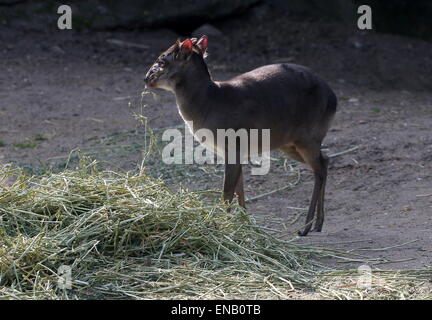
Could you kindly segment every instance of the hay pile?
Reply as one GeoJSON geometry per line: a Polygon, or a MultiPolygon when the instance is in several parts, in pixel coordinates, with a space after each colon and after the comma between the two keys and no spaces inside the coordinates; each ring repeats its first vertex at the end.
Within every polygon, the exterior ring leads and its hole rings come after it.
{"type": "Polygon", "coordinates": [[[404,272],[374,272],[376,285],[368,289],[360,289],[355,285],[359,275],[356,270],[330,272],[315,262],[319,257],[338,257],[347,261],[357,261],[341,252],[303,246],[276,238],[258,225],[250,215],[237,208],[228,213],[220,204],[206,202],[199,193],[182,190],[171,191],[161,180],[148,176],[145,172],[121,174],[98,167],[96,162],[83,157],[76,169],[30,177],[21,170],[7,166],[0,169],[0,298],[5,299],[81,299],[89,298],[112,299],[222,299],[235,298],[250,299],[305,298],[370,299],[407,298],[430,299],[432,270],[408,270],[404,272]],[[71,288],[65,286],[64,266],[70,269],[71,288]],[[12,176],[16,182],[12,185],[2,184],[1,180],[11,180],[12,176]]]}
{"type": "Polygon", "coordinates": [[[3,178],[15,176],[17,180],[12,186],[0,186],[0,297],[5,298],[147,298],[267,298],[286,297],[298,286],[310,286],[309,280],[316,268],[309,258],[314,250],[276,239],[258,227],[249,215],[238,209],[228,213],[220,206],[206,204],[197,194],[183,190],[172,192],[162,181],[144,174],[120,174],[106,170],[99,170],[96,161],[82,160],[78,169],[32,177],[6,166],[0,172],[3,178]],[[63,265],[71,267],[72,289],[65,290],[58,287],[58,270],[63,265]]]}

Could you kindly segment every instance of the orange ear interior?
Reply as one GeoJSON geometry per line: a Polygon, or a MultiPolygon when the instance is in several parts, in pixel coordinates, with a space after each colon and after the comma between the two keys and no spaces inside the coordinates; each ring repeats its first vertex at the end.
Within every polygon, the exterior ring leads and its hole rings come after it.
{"type": "Polygon", "coordinates": [[[182,42],[181,46],[181,50],[184,51],[188,51],[186,52],[192,51],[193,47],[193,44],[191,40],[190,39],[186,39],[186,40],[182,42]]]}

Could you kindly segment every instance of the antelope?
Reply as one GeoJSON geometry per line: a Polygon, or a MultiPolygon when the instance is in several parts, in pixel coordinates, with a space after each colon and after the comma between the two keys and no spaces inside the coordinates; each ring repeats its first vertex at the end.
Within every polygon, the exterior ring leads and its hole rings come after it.
{"type": "MultiPolygon", "coordinates": [[[[313,231],[321,232],[324,220],[324,198],[329,158],[321,152],[321,145],[336,112],[337,98],[330,86],[306,67],[288,63],[266,65],[237,76],[227,81],[213,81],[206,63],[208,37],[203,36],[199,39],[192,38],[176,42],[159,56],[146,74],[144,81],[147,88],[158,88],[170,91],[175,94],[178,111],[185,122],[193,121],[193,133],[200,128],[206,128],[210,130],[223,129],[270,129],[270,150],[279,149],[293,159],[310,166],[314,174],[314,187],[303,231],[297,232],[301,236],[306,236],[311,229],[316,210],[317,215],[313,231]]],[[[223,187],[223,200],[229,204],[237,194],[239,205],[245,209],[242,166],[241,162],[229,163],[225,159],[225,167],[223,187]]]]}

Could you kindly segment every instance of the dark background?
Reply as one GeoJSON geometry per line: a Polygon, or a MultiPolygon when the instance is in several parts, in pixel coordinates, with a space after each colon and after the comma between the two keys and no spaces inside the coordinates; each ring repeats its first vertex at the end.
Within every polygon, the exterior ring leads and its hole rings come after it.
{"type": "Polygon", "coordinates": [[[7,24],[14,25],[16,20],[24,20],[35,28],[43,28],[42,20],[47,22],[56,18],[52,16],[59,4],[67,4],[72,6],[74,15],[74,27],[78,29],[102,30],[169,27],[178,32],[185,34],[207,22],[219,22],[229,19],[242,19],[246,13],[252,9],[265,10],[269,7],[275,8],[280,15],[300,14],[306,16],[324,16],[352,27],[356,15],[356,9],[359,5],[366,4],[373,8],[374,29],[379,32],[384,32],[430,39],[432,35],[432,2],[427,0],[327,0],[323,1],[317,0],[187,0],[180,1],[170,0],[130,0],[118,1],[112,0],[64,1],[0,0],[0,19],[7,24]]]}

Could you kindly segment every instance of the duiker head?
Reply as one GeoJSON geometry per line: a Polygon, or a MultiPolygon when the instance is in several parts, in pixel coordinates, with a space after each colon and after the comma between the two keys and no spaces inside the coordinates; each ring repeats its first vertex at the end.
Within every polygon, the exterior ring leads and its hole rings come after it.
{"type": "Polygon", "coordinates": [[[208,69],[203,59],[206,55],[207,43],[207,36],[202,36],[199,40],[196,38],[187,39],[182,42],[178,41],[159,56],[146,74],[144,81],[147,88],[159,88],[167,90],[174,91],[175,87],[189,75],[204,70],[208,75],[208,69]]]}

